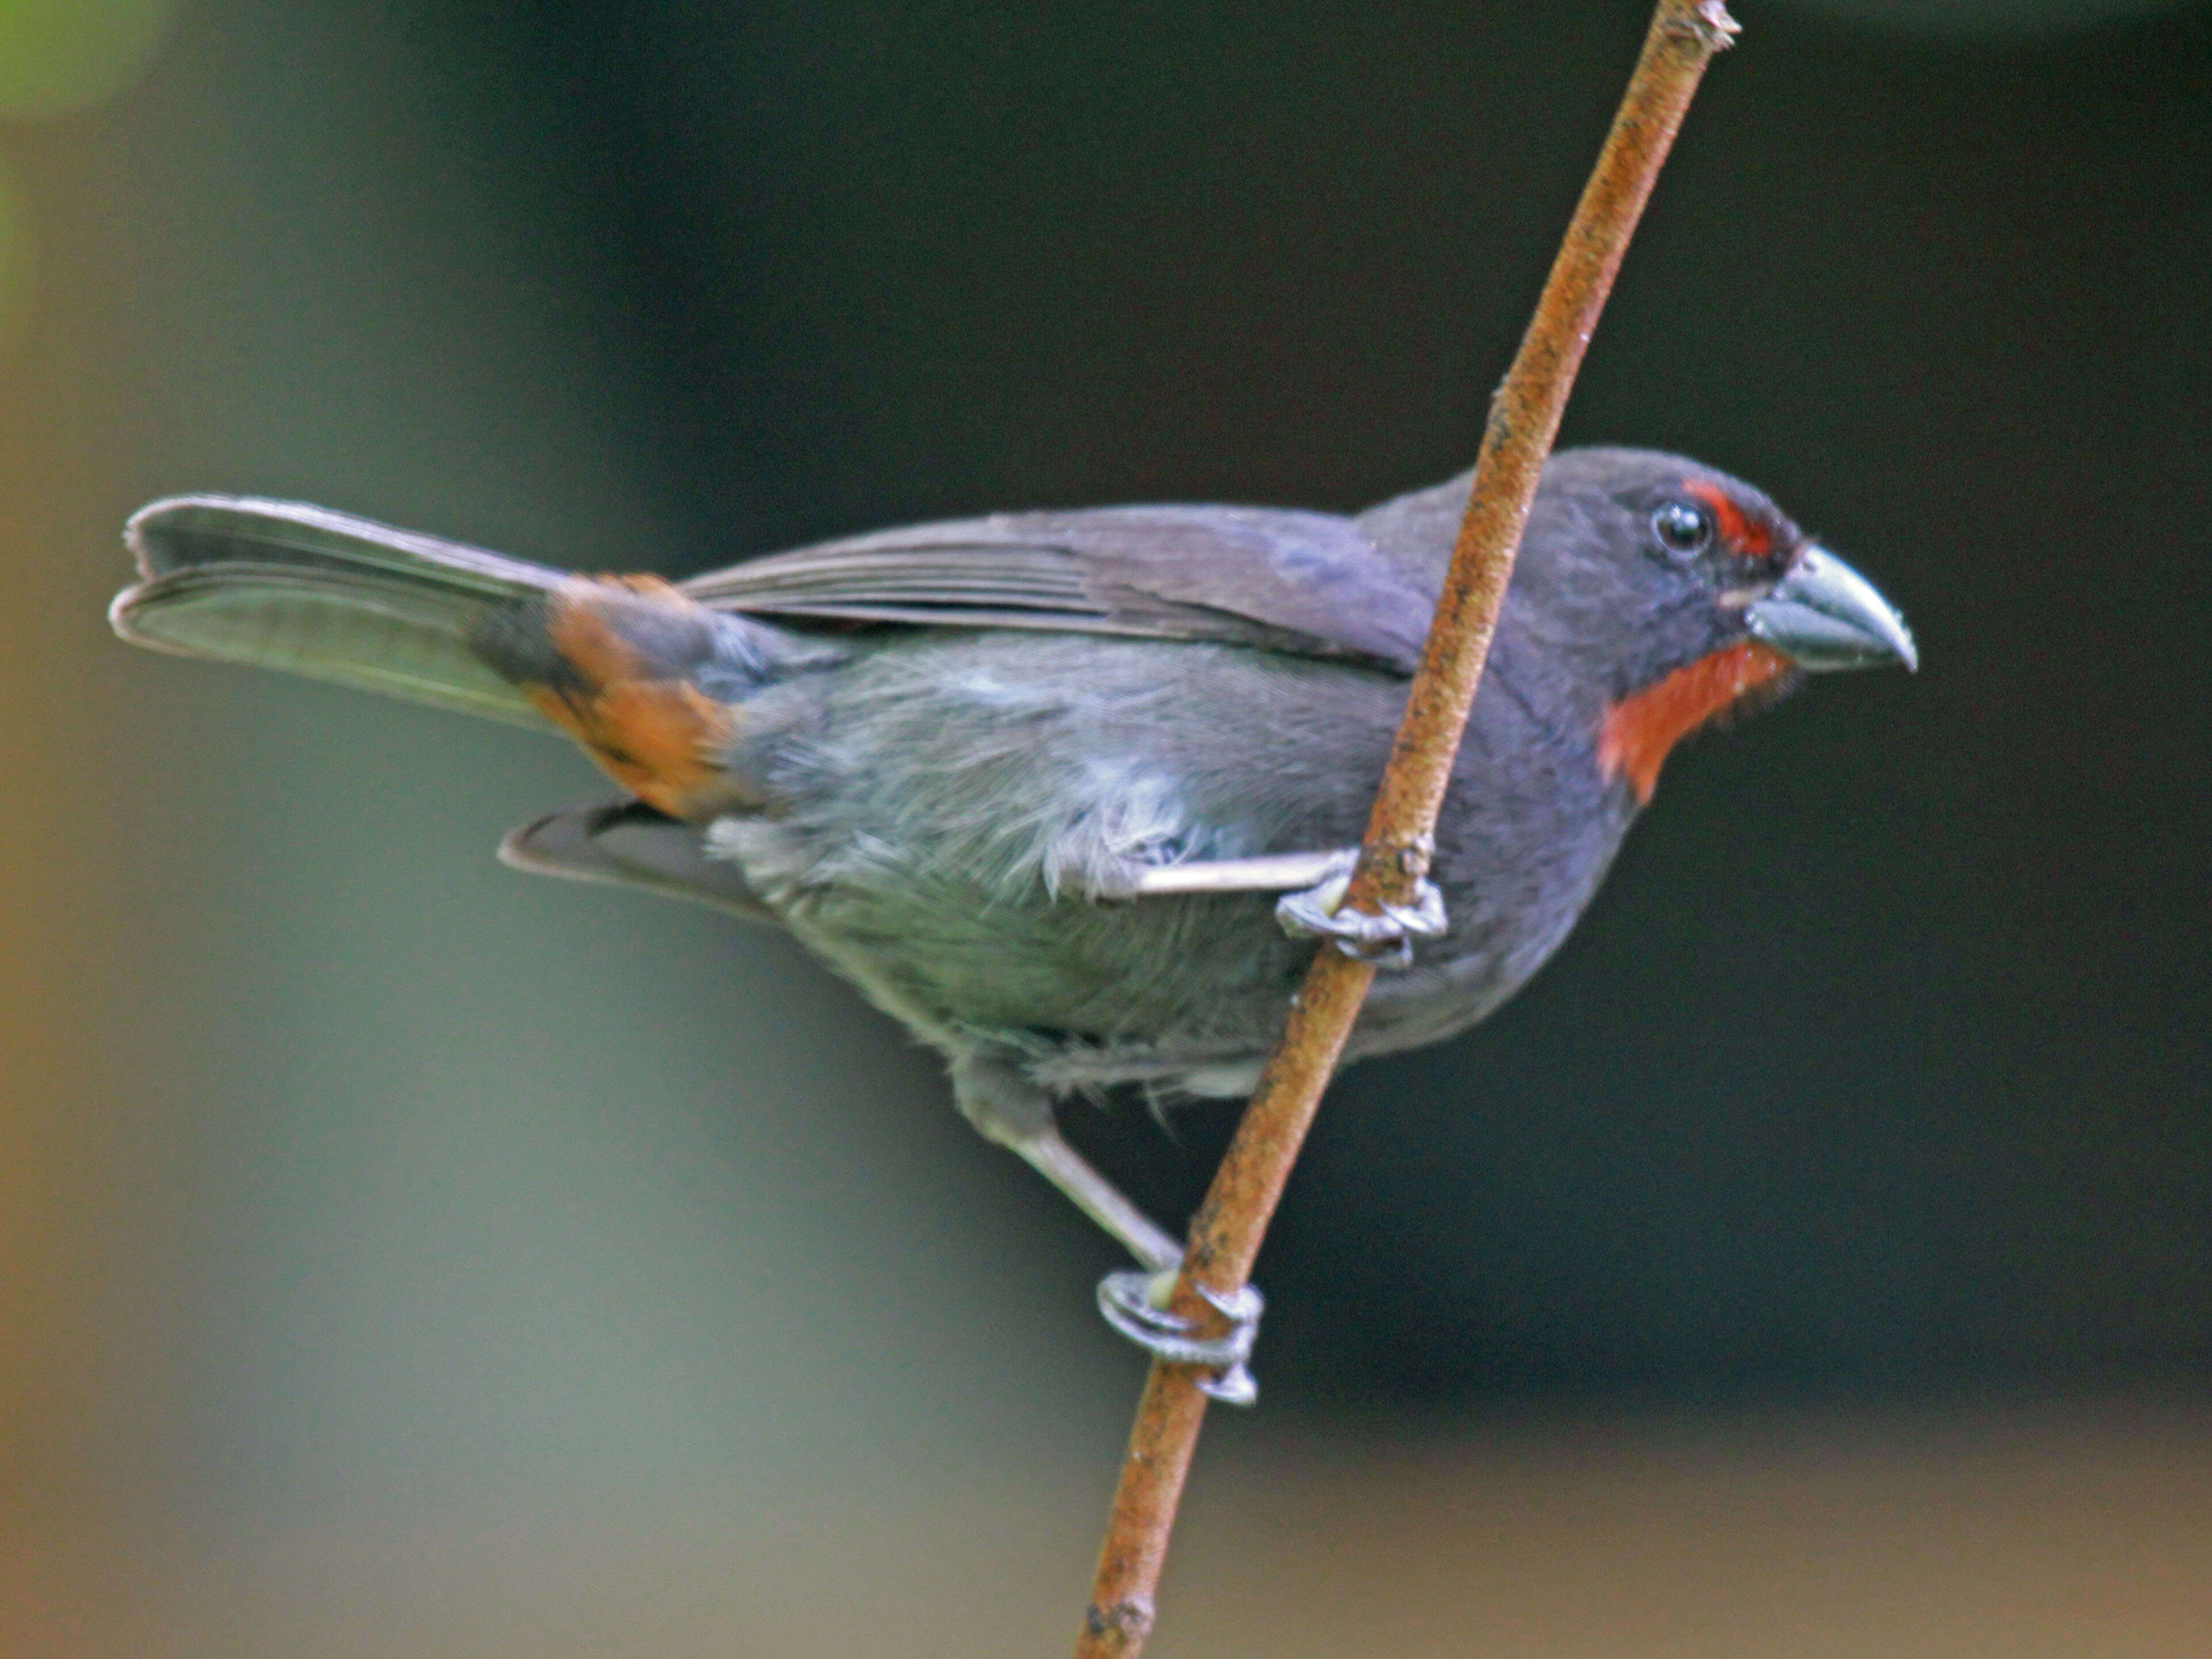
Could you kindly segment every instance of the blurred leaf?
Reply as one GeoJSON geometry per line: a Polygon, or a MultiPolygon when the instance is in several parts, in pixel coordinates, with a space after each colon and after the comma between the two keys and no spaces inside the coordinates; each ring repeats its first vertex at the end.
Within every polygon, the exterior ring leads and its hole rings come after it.
{"type": "Polygon", "coordinates": [[[173,9],[173,0],[0,0],[0,117],[37,119],[71,113],[106,100],[137,77],[150,58],[173,9]]]}

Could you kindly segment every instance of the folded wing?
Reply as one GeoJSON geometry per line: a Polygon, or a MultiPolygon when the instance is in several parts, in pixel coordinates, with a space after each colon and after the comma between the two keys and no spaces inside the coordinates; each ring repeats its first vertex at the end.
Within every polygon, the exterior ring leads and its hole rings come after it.
{"type": "Polygon", "coordinates": [[[879,532],[766,557],[693,579],[681,590],[708,606],[759,615],[866,623],[1045,629],[1224,642],[1313,656],[1346,658],[1405,673],[1416,665],[1433,599],[1409,586],[1352,520],[1331,514],[1254,508],[1146,506],[1065,513],[1013,514],[879,532]]]}

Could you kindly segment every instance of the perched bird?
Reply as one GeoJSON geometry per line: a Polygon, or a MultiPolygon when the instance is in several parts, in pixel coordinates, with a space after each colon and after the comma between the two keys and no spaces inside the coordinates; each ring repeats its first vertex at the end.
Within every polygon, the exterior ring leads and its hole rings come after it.
{"type": "MultiPolygon", "coordinates": [[[[948,1061],[957,1103],[981,1133],[1022,1155],[1155,1273],[1176,1264],[1179,1247],[1059,1135],[1056,1098],[1133,1083],[1164,1098],[1248,1093],[1337,900],[1389,750],[1471,483],[1467,475],[1352,516],[1211,505],[1012,514],[884,532],[759,559],[672,586],[652,576],[580,577],[301,504],[203,495],[154,502],[126,530],[142,576],[110,613],[123,638],[162,650],[274,667],[570,734],[622,787],[618,802],[556,813],[511,834],[500,855],[524,870],[647,886],[786,928],[948,1061]]],[[[1709,720],[1778,696],[1804,672],[1916,661],[1905,623],[1877,592],[1749,486],[1690,460],[1651,452],[1596,447],[1557,453],[1546,467],[1437,836],[1429,902],[1401,924],[1346,1052],[1353,1059],[1436,1042],[1480,1020],[1531,976],[1588,904],[1674,744],[1709,720]]],[[[1189,1354],[1119,1275],[1101,1299],[1117,1324],[1161,1352],[1189,1354]]],[[[1250,1310],[1219,1386],[1246,1393],[1250,1310]]]]}

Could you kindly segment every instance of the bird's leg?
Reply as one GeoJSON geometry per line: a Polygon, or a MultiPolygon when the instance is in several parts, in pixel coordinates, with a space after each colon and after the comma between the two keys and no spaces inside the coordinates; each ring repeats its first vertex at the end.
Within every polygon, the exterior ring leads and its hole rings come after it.
{"type": "Polygon", "coordinates": [[[1275,908],[1279,925],[1291,934],[1328,937],[1346,954],[1393,969],[1410,967],[1413,939],[1440,937],[1448,928],[1441,893],[1425,877],[1419,882],[1413,904],[1386,906],[1379,915],[1342,908],[1359,854],[1358,848],[1230,860],[1192,862],[1139,868],[1123,884],[1097,886],[1093,896],[1109,900],[1179,895],[1268,892],[1283,894],[1275,908]]]}
{"type": "Polygon", "coordinates": [[[1062,1137],[1054,1120],[1051,1094],[1024,1074],[1011,1054],[987,1052],[957,1056],[951,1067],[956,1102],[963,1114],[985,1138],[1008,1148],[1040,1172],[1088,1217],[1151,1270],[1173,1272],[1181,1262],[1181,1247],[1062,1137]]]}
{"type": "Polygon", "coordinates": [[[1101,890],[1097,896],[1110,898],[1190,894],[1221,894],[1254,892],[1283,892],[1312,886],[1349,873],[1358,861],[1358,848],[1285,854],[1243,859],[1197,861],[1139,867],[1125,888],[1101,890]]]}
{"type": "Polygon", "coordinates": [[[1054,1185],[1080,1211],[1118,1242],[1151,1272],[1172,1276],[1180,1265],[1181,1250],[1174,1239],[1141,1212],[1109,1179],[1063,1138],[1055,1127],[1006,1145],[1054,1185]]]}
{"type": "Polygon", "coordinates": [[[1188,1324],[1165,1305],[1182,1264],[1181,1247],[1060,1134],[1053,1118],[1050,1094],[1025,1078],[1012,1060],[969,1054],[954,1060],[951,1069],[957,1102],[964,1116],[987,1138],[1012,1151],[1047,1178],[1082,1212],[1144,1264],[1141,1269],[1109,1273],[1097,1292],[1102,1314],[1116,1330],[1164,1360],[1215,1367],[1217,1374],[1200,1385],[1207,1394],[1227,1403],[1250,1404],[1256,1397],[1256,1385],[1246,1367],[1263,1304],[1258,1291],[1249,1285],[1233,1297],[1208,1298],[1231,1322],[1228,1335],[1212,1340],[1194,1337],[1188,1324]]]}

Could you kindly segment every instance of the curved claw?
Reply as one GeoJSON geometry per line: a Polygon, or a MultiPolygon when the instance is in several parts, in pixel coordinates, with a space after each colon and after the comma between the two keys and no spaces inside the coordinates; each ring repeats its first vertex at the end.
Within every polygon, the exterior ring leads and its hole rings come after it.
{"type": "Polygon", "coordinates": [[[1256,1288],[1247,1285],[1231,1294],[1219,1295],[1200,1285],[1197,1292],[1230,1322],[1230,1329],[1218,1339],[1194,1336],[1190,1322],[1170,1311],[1163,1304],[1176,1279],[1175,1271],[1126,1270],[1106,1274],[1097,1289],[1099,1310],[1110,1326],[1158,1358],[1169,1363],[1210,1367],[1215,1374],[1199,1382],[1200,1391],[1224,1403],[1249,1407],[1257,1400],[1257,1385],[1245,1364],[1253,1349],[1265,1300],[1256,1288]]]}
{"type": "Polygon", "coordinates": [[[1196,1386],[1201,1393],[1223,1404],[1247,1407],[1255,1405],[1258,1395],[1256,1380],[1244,1364],[1240,1363],[1197,1381],[1196,1386]]]}
{"type": "Polygon", "coordinates": [[[1379,915],[1345,907],[1344,900],[1351,882],[1349,870],[1312,888],[1284,896],[1276,905],[1278,924],[1293,935],[1316,935],[1329,939],[1344,955],[1394,970],[1409,968],[1413,960],[1413,939],[1441,937],[1448,930],[1448,919],[1440,890],[1425,877],[1417,883],[1415,902],[1410,905],[1383,905],[1379,915]]]}

